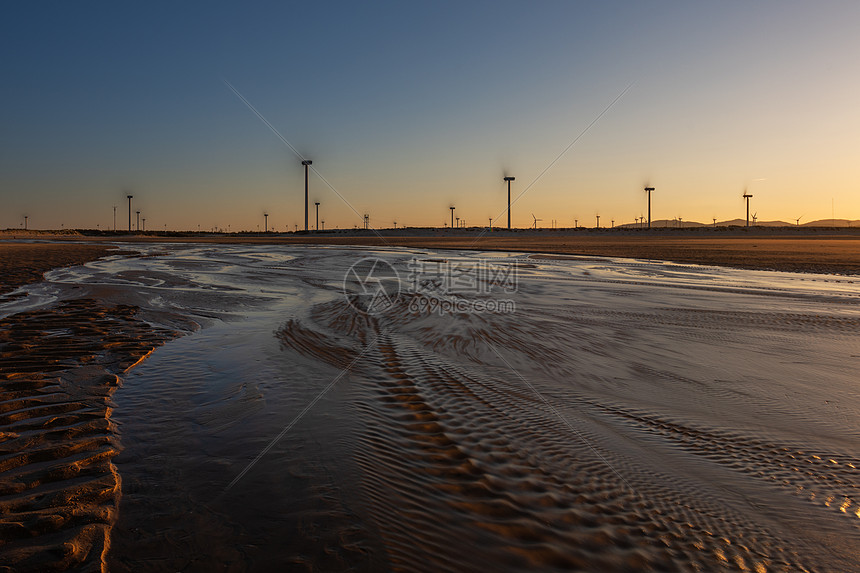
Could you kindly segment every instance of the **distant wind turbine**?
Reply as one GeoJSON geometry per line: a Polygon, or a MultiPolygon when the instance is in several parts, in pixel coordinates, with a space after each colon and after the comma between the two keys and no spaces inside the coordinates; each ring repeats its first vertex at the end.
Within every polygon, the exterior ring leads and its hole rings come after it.
{"type": "Polygon", "coordinates": [[[648,208],[648,228],[651,229],[651,192],[655,190],[655,188],[651,187],[646,184],[644,189],[647,194],[648,208]]]}
{"type": "Polygon", "coordinates": [[[747,192],[746,188],[742,196],[746,201],[746,227],[749,227],[749,217],[750,219],[749,210],[749,199],[754,196],[752,195],[747,193],[747,192]]]}
{"type": "Polygon", "coordinates": [[[503,179],[507,184],[508,208],[507,206],[507,224],[509,231],[511,228],[511,220],[510,203],[511,205],[510,196],[510,189],[511,181],[515,181],[515,177],[511,176],[505,176],[503,179]]]}
{"type": "Polygon", "coordinates": [[[799,222],[800,220],[803,216],[802,214],[801,216],[796,218],[796,226],[799,226],[799,222]]]}

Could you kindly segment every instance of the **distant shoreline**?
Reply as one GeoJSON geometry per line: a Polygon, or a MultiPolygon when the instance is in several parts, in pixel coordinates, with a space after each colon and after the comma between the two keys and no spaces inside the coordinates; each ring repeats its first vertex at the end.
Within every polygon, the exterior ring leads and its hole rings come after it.
{"type": "Polygon", "coordinates": [[[675,229],[623,229],[503,230],[422,228],[418,229],[346,230],[299,233],[245,233],[241,234],[148,232],[139,234],[104,232],[96,234],[80,234],[69,232],[63,234],[35,231],[0,232],[0,246],[18,241],[44,241],[54,245],[66,243],[182,243],[339,245],[358,247],[405,247],[437,249],[500,251],[645,259],[749,269],[851,275],[860,275],[860,228],[831,228],[807,227],[701,228],[675,229]]]}

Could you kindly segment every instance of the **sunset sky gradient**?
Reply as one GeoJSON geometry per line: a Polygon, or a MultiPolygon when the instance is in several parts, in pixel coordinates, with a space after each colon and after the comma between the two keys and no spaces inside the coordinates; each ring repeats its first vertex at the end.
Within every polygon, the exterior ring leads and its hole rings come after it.
{"type": "Polygon", "coordinates": [[[531,214],[560,226],[604,221],[629,222],[646,212],[644,183],[654,185],[653,216],[706,222],[743,217],[743,188],[754,195],[751,209],[763,220],[842,218],[860,219],[860,3],[854,2],[496,2],[404,2],[256,3],[251,7],[222,3],[16,3],[5,6],[0,35],[4,57],[0,127],[0,228],[19,227],[26,213],[33,228],[111,227],[116,204],[118,228],[127,225],[125,195],[131,192],[150,229],[256,229],[267,210],[270,225],[279,230],[303,224],[303,171],[298,157],[225,85],[228,80],[315,167],[345,201],[313,174],[309,186],[328,228],[362,225],[358,213],[369,213],[373,226],[440,226],[449,219],[452,203],[469,225],[485,225],[492,216],[504,223],[505,173],[516,176],[513,195],[532,185],[512,209],[514,226],[531,226],[531,214]],[[583,132],[627,87],[626,93],[587,131],[583,132]],[[576,143],[535,181],[574,139],[576,143]]]}

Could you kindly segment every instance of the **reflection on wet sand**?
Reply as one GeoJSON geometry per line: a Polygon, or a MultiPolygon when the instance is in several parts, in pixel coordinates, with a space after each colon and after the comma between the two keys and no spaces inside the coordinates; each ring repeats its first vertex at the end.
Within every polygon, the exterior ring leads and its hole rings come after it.
{"type": "MultiPolygon", "coordinates": [[[[180,315],[206,328],[169,342],[128,375],[113,400],[123,450],[113,460],[122,478],[122,495],[106,558],[111,571],[259,571],[280,568],[315,571],[630,570],[857,571],[855,549],[860,542],[858,397],[855,370],[860,332],[860,285],[843,277],[754,272],[625,260],[492,255],[502,265],[520,260],[515,313],[442,313],[416,310],[407,292],[379,316],[362,315],[340,292],[345,270],[368,251],[342,248],[261,247],[161,246],[158,256],[111,260],[49,277],[57,289],[96,289],[104,301],[130,300],[151,323],[183,331],[180,315]]],[[[438,259],[431,251],[390,249],[372,253],[399,269],[412,259],[438,259]]],[[[448,252],[445,261],[468,262],[481,254],[448,252]]]]}

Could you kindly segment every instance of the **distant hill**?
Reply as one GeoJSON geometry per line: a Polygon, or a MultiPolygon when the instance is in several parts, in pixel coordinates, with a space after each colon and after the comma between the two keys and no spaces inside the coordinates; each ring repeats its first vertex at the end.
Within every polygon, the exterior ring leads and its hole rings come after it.
{"type": "Polygon", "coordinates": [[[860,227],[860,220],[836,219],[823,219],[805,223],[801,223],[800,226],[819,227],[860,227]]]}
{"type": "MultiPolygon", "coordinates": [[[[860,228],[860,220],[836,219],[824,219],[799,224],[799,227],[860,228]]],[[[687,228],[714,227],[713,223],[702,223],[695,221],[682,221],[662,219],[652,221],[652,228],[687,228]]],[[[779,220],[771,221],[756,220],[754,225],[750,219],[750,226],[765,227],[793,227],[797,226],[796,222],[788,222],[779,220]]],[[[746,226],[746,220],[739,218],[725,221],[717,221],[716,226],[721,227],[728,227],[733,226],[742,227],[746,226]]],[[[615,227],[634,229],[647,226],[647,223],[626,223],[615,227]]]]}

